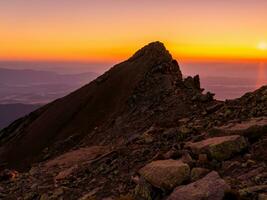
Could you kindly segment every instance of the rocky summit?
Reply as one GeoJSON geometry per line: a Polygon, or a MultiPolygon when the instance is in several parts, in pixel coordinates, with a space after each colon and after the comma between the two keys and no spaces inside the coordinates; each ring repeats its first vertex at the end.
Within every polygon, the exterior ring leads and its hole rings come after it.
{"type": "Polygon", "coordinates": [[[0,132],[0,199],[37,200],[67,199],[88,200],[94,199],[123,200],[185,199],[200,200],[235,200],[240,199],[265,200],[267,196],[267,86],[233,100],[217,101],[212,93],[206,92],[201,88],[199,76],[184,78],[177,63],[161,42],[153,42],[142,48],[126,61],[116,65],[95,80],[65,97],[44,106],[11,124],[0,132]]]}

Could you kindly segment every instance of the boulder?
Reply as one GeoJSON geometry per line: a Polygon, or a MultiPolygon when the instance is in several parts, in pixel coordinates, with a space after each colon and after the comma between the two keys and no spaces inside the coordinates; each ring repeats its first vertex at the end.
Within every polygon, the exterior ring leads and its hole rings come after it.
{"type": "Polygon", "coordinates": [[[190,184],[177,187],[167,199],[168,200],[204,200],[202,199],[209,200],[223,200],[225,191],[230,189],[230,188],[224,180],[220,178],[220,177],[217,172],[213,171],[214,172],[211,172],[203,178],[197,181],[190,184]]]}
{"type": "Polygon", "coordinates": [[[220,127],[216,127],[210,130],[209,133],[212,135],[241,135],[247,137],[250,141],[254,141],[263,136],[267,134],[267,117],[260,117],[258,118],[253,118],[246,121],[242,121],[241,123],[230,123],[226,125],[220,127]]]}
{"type": "Polygon", "coordinates": [[[170,159],[168,160],[162,160],[154,161],[141,168],[139,172],[145,179],[146,180],[155,187],[164,190],[171,190],[181,184],[185,181],[189,179],[190,175],[190,169],[189,165],[185,163],[180,160],[174,160],[170,159]]]}
{"type": "Polygon", "coordinates": [[[234,155],[240,152],[246,148],[247,146],[247,142],[244,137],[237,135],[233,135],[231,136],[227,136],[210,138],[199,142],[192,143],[188,143],[187,146],[196,154],[206,153],[212,158],[216,160],[221,161],[226,160],[230,158],[234,155]]]}

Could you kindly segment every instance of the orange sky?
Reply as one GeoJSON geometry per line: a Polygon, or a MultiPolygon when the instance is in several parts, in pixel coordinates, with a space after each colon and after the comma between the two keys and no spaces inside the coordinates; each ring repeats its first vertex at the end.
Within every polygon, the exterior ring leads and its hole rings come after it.
{"type": "Polygon", "coordinates": [[[0,60],[67,60],[100,61],[118,60],[126,58],[146,43],[157,40],[164,42],[173,55],[180,60],[205,59],[238,59],[267,60],[267,0],[237,0],[230,2],[211,0],[196,1],[192,0],[183,1],[179,0],[138,0],[134,1],[114,0],[77,0],[73,1],[67,0],[9,0],[0,2],[0,60]]]}

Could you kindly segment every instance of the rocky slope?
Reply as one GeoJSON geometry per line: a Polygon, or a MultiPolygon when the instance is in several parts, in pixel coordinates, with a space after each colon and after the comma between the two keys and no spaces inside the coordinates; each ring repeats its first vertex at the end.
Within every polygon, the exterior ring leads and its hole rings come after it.
{"type": "Polygon", "coordinates": [[[267,87],[263,87],[238,99],[224,102],[214,100],[211,92],[203,93],[198,76],[184,79],[178,65],[161,42],[154,42],[144,47],[126,61],[115,66],[93,82],[65,97],[43,107],[26,117],[15,122],[0,132],[0,154],[2,171],[0,177],[0,196],[4,199],[119,199],[191,199],[195,200],[250,199],[266,200],[267,188],[266,146],[267,136],[267,87]]]}

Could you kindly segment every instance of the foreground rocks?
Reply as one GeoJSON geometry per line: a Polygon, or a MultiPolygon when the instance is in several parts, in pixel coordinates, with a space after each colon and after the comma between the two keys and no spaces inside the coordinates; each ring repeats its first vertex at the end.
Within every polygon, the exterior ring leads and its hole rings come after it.
{"type": "Polygon", "coordinates": [[[161,160],[157,161],[154,161],[148,164],[139,171],[140,174],[150,183],[155,187],[165,190],[171,190],[175,187],[181,184],[185,181],[189,179],[190,173],[190,167],[186,164],[184,163],[180,160],[161,160]]]}
{"type": "Polygon", "coordinates": [[[230,158],[234,155],[240,152],[246,148],[247,147],[247,143],[244,137],[237,135],[231,135],[233,136],[216,137],[207,139],[199,142],[193,143],[189,143],[188,146],[195,154],[206,153],[212,158],[220,161],[225,160],[230,158]]]}
{"type": "Polygon", "coordinates": [[[225,192],[225,191],[230,189],[229,185],[222,179],[220,177],[217,172],[213,171],[207,175],[203,178],[193,183],[186,185],[177,187],[167,200],[203,200],[201,199],[210,200],[222,200],[224,196],[225,192]]]}

